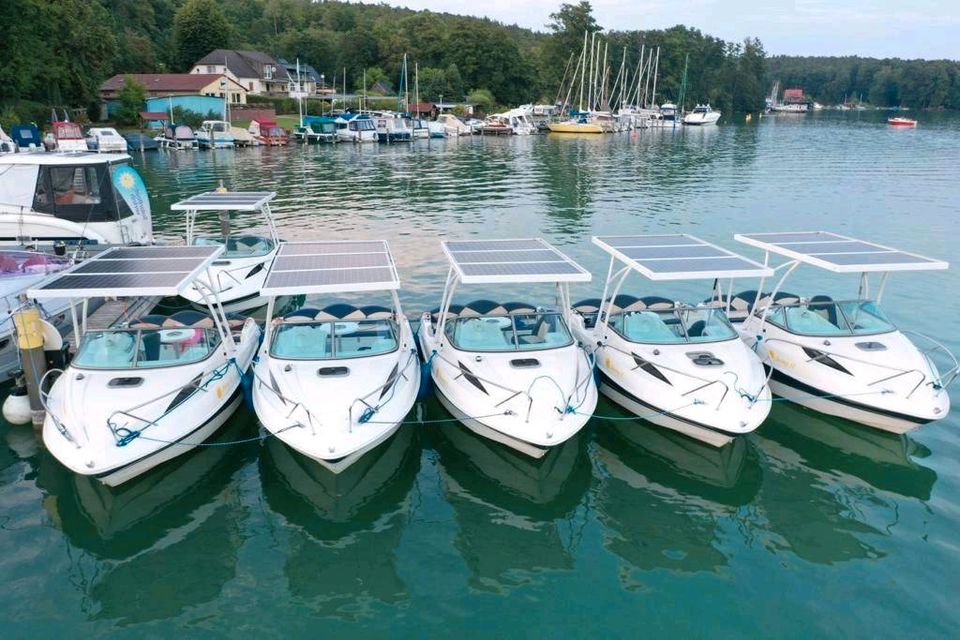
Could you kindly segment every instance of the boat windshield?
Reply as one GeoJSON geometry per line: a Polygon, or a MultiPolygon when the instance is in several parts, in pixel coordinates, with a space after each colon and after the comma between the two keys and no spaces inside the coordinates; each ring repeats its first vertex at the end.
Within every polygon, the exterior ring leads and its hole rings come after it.
{"type": "MultiPolygon", "coordinates": [[[[220,258],[242,258],[263,256],[273,251],[276,245],[271,239],[259,236],[244,236],[231,237],[227,240],[226,249],[220,258]]],[[[220,246],[224,244],[222,238],[204,237],[195,237],[193,244],[203,246],[220,246]]]]}
{"type": "Polygon", "coordinates": [[[82,339],[78,352],[70,365],[81,368],[96,369],[138,369],[185,365],[203,360],[216,349],[220,341],[219,333],[213,328],[184,327],[169,329],[120,329],[88,332],[82,339]]]}
{"type": "Polygon", "coordinates": [[[385,354],[396,350],[398,343],[395,323],[391,320],[377,320],[342,321],[324,322],[286,322],[277,326],[271,346],[271,356],[282,359],[340,359],[364,357],[385,354]]]}
{"type": "Polygon", "coordinates": [[[737,333],[720,309],[692,307],[680,307],[676,309],[652,311],[653,310],[629,312],[611,315],[610,326],[626,339],[632,342],[665,344],[718,342],[737,338],[737,333]]]}
{"type": "Polygon", "coordinates": [[[885,333],[896,330],[875,302],[866,300],[840,302],[829,300],[827,301],[811,301],[773,307],[768,311],[767,320],[795,334],[815,336],[834,336],[867,335],[885,333]]]}
{"type": "Polygon", "coordinates": [[[465,351],[484,352],[526,351],[564,347],[572,344],[572,337],[558,312],[542,312],[541,313],[515,314],[508,316],[488,316],[461,318],[447,322],[445,331],[454,346],[465,351]]]}

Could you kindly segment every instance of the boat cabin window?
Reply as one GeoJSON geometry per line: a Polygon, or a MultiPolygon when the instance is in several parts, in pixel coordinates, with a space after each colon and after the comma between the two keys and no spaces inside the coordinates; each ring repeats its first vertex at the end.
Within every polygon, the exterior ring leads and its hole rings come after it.
{"type": "Polygon", "coordinates": [[[132,211],[123,199],[114,193],[112,183],[112,172],[126,163],[109,165],[105,163],[93,165],[45,165],[40,167],[34,197],[33,209],[40,212],[52,214],[56,217],[78,223],[111,222],[131,216],[132,211]]]}
{"type": "Polygon", "coordinates": [[[838,302],[831,300],[819,301],[811,301],[771,308],[767,315],[767,320],[793,333],[801,335],[820,336],[869,335],[889,332],[896,330],[875,302],[863,300],[838,302]]]}
{"type": "Polygon", "coordinates": [[[463,350],[492,352],[540,350],[567,346],[572,344],[572,338],[559,313],[553,312],[517,314],[507,316],[488,316],[460,318],[446,322],[446,334],[456,347],[463,350]]]}
{"type": "Polygon", "coordinates": [[[213,328],[184,327],[169,329],[121,329],[89,332],[83,336],[77,355],[72,362],[72,366],[91,369],[136,369],[183,365],[201,361],[210,355],[217,347],[220,341],[219,333],[213,328]]]}
{"type": "MultiPolygon", "coordinates": [[[[220,256],[227,259],[234,258],[258,257],[268,254],[275,248],[275,244],[271,239],[259,236],[245,236],[228,237],[225,252],[220,256]]],[[[204,246],[220,246],[224,244],[222,238],[206,237],[195,237],[193,244],[204,246]]]]}
{"type": "Polygon", "coordinates": [[[396,350],[398,345],[395,323],[390,320],[370,320],[348,321],[341,320],[332,322],[287,322],[277,326],[271,346],[271,356],[282,359],[341,359],[362,357],[385,354],[396,350]]]}
{"type": "Polygon", "coordinates": [[[611,315],[610,326],[628,341],[640,343],[702,343],[722,341],[737,338],[737,333],[720,309],[708,308],[682,308],[628,312],[611,315]]]}

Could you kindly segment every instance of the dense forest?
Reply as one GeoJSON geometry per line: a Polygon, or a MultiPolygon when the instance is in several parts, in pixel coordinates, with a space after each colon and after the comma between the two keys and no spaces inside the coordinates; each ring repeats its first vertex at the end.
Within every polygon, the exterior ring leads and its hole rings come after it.
{"type": "Polygon", "coordinates": [[[724,110],[745,111],[760,109],[771,82],[778,78],[784,86],[801,86],[815,99],[833,104],[853,95],[880,106],[901,105],[926,108],[960,108],[960,66],[957,62],[822,58],[768,57],[757,39],[731,43],[683,26],[647,31],[620,31],[596,23],[589,2],[559,5],[542,32],[483,19],[369,4],[302,0],[4,0],[0,5],[0,23],[5,25],[4,47],[0,47],[0,115],[3,120],[32,116],[53,106],[91,108],[96,104],[100,83],[117,72],[182,72],[207,51],[220,47],[256,49],[312,64],[340,89],[358,90],[365,72],[368,85],[380,80],[396,85],[403,53],[419,65],[421,94],[424,99],[461,99],[470,94],[484,95],[497,104],[510,105],[534,101],[554,102],[570,56],[581,49],[584,32],[598,32],[609,51],[613,74],[626,47],[629,68],[635,67],[640,47],[660,47],[658,97],[675,100],[687,65],[687,102],[708,101],[724,110]]]}

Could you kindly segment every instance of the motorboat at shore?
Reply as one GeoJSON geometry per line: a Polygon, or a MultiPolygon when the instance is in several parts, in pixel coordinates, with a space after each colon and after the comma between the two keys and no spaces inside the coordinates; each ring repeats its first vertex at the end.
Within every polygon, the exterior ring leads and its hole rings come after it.
{"type": "Polygon", "coordinates": [[[95,127],[88,130],[86,140],[89,150],[101,153],[126,153],[129,149],[127,142],[113,127],[95,127]]]}
{"type": "Polygon", "coordinates": [[[440,307],[421,317],[419,336],[422,356],[428,362],[438,397],[447,410],[472,431],[535,458],[542,458],[551,448],[571,438],[584,426],[596,406],[597,392],[590,359],[570,333],[565,316],[569,307],[569,282],[589,282],[590,274],[547,242],[539,239],[441,241],[450,266],[440,307]],[[531,302],[502,302],[478,300],[462,305],[452,303],[459,284],[472,285],[522,285],[528,292],[532,284],[555,284],[557,291],[558,308],[550,309],[531,302]]]}
{"type": "Polygon", "coordinates": [[[59,241],[89,244],[150,244],[153,240],[150,202],[143,180],[131,164],[130,155],[83,153],[21,153],[0,155],[0,245],[26,245],[59,241]]]}
{"type": "Polygon", "coordinates": [[[88,151],[87,141],[84,137],[81,125],[78,123],[67,121],[58,121],[52,123],[52,135],[55,142],[55,150],[61,152],[83,152],[88,151]]]}
{"type": "Polygon", "coordinates": [[[236,142],[232,132],[232,127],[229,122],[216,120],[207,120],[202,122],[201,126],[196,132],[196,139],[200,149],[223,149],[234,148],[236,142]]]}
{"type": "Polygon", "coordinates": [[[940,342],[916,332],[897,329],[885,316],[879,305],[890,272],[948,269],[948,263],[826,231],[738,234],[736,240],[765,251],[765,265],[770,263],[771,253],[788,259],[775,270],[783,273],[771,292],[763,293],[763,279],[757,290],[742,292],[723,300],[743,340],[757,352],[771,372],[770,385],[774,393],[809,408],[894,433],[904,433],[919,426],[946,417],[951,406],[947,389],[960,372],[958,360],[940,342]],[[783,282],[800,265],[813,266],[834,274],[860,274],[858,295],[837,299],[822,293],[808,297],[782,291],[783,282]],[[871,297],[869,275],[881,273],[875,297],[871,297]],[[934,358],[947,367],[942,372],[934,358]],[[919,348],[910,337],[925,344],[919,348]]]}
{"type": "Polygon", "coordinates": [[[162,133],[155,138],[160,148],[179,150],[194,150],[199,148],[199,143],[195,133],[190,127],[185,125],[167,124],[164,128],[162,133]]]}
{"type": "Polygon", "coordinates": [[[225,252],[209,266],[209,282],[204,286],[188,286],[181,295],[196,306],[207,306],[208,288],[216,292],[220,302],[229,311],[242,311],[262,306],[266,303],[259,293],[280,244],[275,222],[269,204],[276,192],[233,192],[217,190],[196,195],[171,205],[171,211],[185,211],[187,246],[225,246],[225,252]],[[262,214],[267,228],[267,235],[233,234],[230,212],[262,214]],[[196,235],[196,223],[199,213],[217,213],[221,232],[219,237],[196,235]]]}
{"type": "MultiPolygon", "coordinates": [[[[118,486],[175,457],[190,451],[216,432],[241,403],[241,381],[260,341],[260,328],[252,319],[231,324],[216,299],[216,292],[208,289],[206,313],[188,310],[168,316],[148,315],[126,324],[102,330],[87,329],[86,317],[78,318],[76,300],[106,297],[172,296],[184,293],[189,286],[202,286],[202,275],[224,250],[221,246],[173,247],[121,247],[110,249],[35,286],[27,292],[30,298],[70,298],[74,325],[83,328],[76,357],[53,383],[48,394],[43,395],[46,416],[43,427],[43,441],[49,452],[73,473],[90,476],[109,486],[118,486]]],[[[87,304],[81,304],[81,313],[85,316],[87,304]]]]}
{"type": "Polygon", "coordinates": [[[773,270],[687,234],[594,237],[592,242],[611,256],[602,298],[574,303],[570,326],[576,339],[594,356],[600,376],[600,391],[619,405],[654,424],[717,447],[728,445],[735,437],[755,431],[769,414],[771,396],[761,360],[744,344],[721,310],[710,304],[685,304],[660,295],[638,297],[619,293],[630,274],[635,272],[656,283],[713,279],[715,289],[720,278],[772,276],[773,270]]]}
{"type": "Polygon", "coordinates": [[[344,113],[337,117],[335,121],[337,130],[337,140],[343,142],[352,142],[357,143],[376,142],[378,138],[377,126],[368,114],[360,114],[344,113]]]}
{"type": "Polygon", "coordinates": [[[283,242],[260,293],[268,299],[266,335],[254,366],[253,404],[261,424],[280,441],[335,473],[341,473],[368,452],[388,440],[395,433],[415,403],[420,387],[420,368],[415,337],[397,294],[400,284],[392,254],[386,241],[283,242]],[[333,300],[321,307],[304,307],[274,318],[275,299],[287,295],[334,296],[333,300]],[[389,294],[391,307],[369,304],[358,306],[344,302],[346,294],[368,295],[389,294]]]}
{"type": "Polygon", "coordinates": [[[703,126],[716,124],[721,116],[721,112],[712,109],[709,103],[704,105],[697,104],[692,112],[685,115],[682,120],[683,125],[703,126]]]}
{"type": "Polygon", "coordinates": [[[887,123],[894,127],[911,128],[915,128],[917,125],[917,120],[904,117],[891,117],[893,118],[888,118],[887,123]]]}

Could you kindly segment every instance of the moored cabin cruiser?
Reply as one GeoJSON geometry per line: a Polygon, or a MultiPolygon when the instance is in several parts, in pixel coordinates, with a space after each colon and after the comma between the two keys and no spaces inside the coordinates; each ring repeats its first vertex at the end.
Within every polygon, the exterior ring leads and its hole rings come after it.
{"type": "Polygon", "coordinates": [[[369,142],[376,142],[378,138],[377,127],[373,120],[366,114],[354,114],[346,113],[336,117],[337,141],[348,142],[362,143],[369,142]]]}
{"type": "Polygon", "coordinates": [[[718,447],[728,444],[738,435],[747,434],[759,427],[770,411],[771,396],[762,362],[742,341],[721,310],[710,306],[680,303],[661,296],[636,297],[619,293],[628,276],[634,271],[657,283],[771,275],[773,270],[684,233],[657,235],[611,236],[593,237],[593,242],[611,256],[603,297],[576,303],[570,325],[575,337],[594,355],[601,378],[600,391],[621,406],[655,424],[718,447]]]}
{"type": "Polygon", "coordinates": [[[94,127],[89,130],[86,139],[87,145],[90,150],[100,153],[125,153],[129,150],[127,142],[114,128],[108,127],[94,127]]]}
{"type": "Polygon", "coordinates": [[[17,245],[59,241],[95,244],[147,244],[153,241],[150,205],[145,186],[140,176],[130,164],[131,158],[126,154],[106,155],[86,153],[21,153],[0,155],[0,244],[17,245]]]}
{"type": "Polygon", "coordinates": [[[902,433],[947,416],[951,405],[947,388],[958,375],[958,361],[940,342],[916,332],[897,329],[885,316],[879,305],[889,272],[947,269],[947,263],[833,233],[819,231],[739,234],[735,239],[765,251],[768,265],[772,253],[789,259],[775,269],[783,274],[771,292],[745,291],[724,300],[743,340],[759,354],[771,372],[770,385],[774,393],[806,407],[893,433],[902,433]],[[821,292],[807,298],[781,290],[786,278],[802,263],[838,274],[861,274],[857,296],[836,299],[821,292]],[[875,297],[870,298],[870,273],[881,273],[875,297]],[[938,371],[937,360],[947,368],[938,371]]]}
{"type": "Polygon", "coordinates": [[[697,104],[692,112],[683,117],[682,123],[685,125],[712,125],[717,123],[722,113],[712,109],[709,104],[703,105],[697,104]]]}
{"type": "Polygon", "coordinates": [[[196,139],[200,148],[234,148],[235,144],[235,139],[232,133],[232,127],[229,122],[212,120],[202,121],[201,127],[196,131],[196,139]]]}
{"type": "MultiPolygon", "coordinates": [[[[201,444],[222,425],[242,401],[241,380],[254,355],[261,331],[252,318],[231,327],[212,291],[208,293],[207,313],[189,310],[166,316],[152,315],[104,330],[83,330],[77,355],[44,396],[43,442],[50,453],[74,473],[93,477],[107,485],[117,486],[201,444]]],[[[76,300],[104,297],[175,296],[202,277],[209,265],[223,250],[222,246],[188,247],[122,247],[110,249],[45,281],[27,292],[31,298],[66,297],[76,300]]],[[[86,328],[86,318],[77,321],[77,305],[71,305],[75,326],[86,328]]]]}
{"type": "Polygon", "coordinates": [[[52,123],[52,132],[55,143],[55,149],[60,152],[83,152],[88,150],[87,142],[83,135],[82,128],[80,124],[68,121],[60,121],[52,123]]]}
{"type": "MultiPolygon", "coordinates": [[[[279,247],[280,241],[269,203],[277,194],[273,192],[241,192],[213,191],[196,195],[171,205],[171,211],[184,211],[186,222],[186,244],[197,246],[225,246],[225,251],[210,265],[207,283],[217,294],[221,303],[230,311],[248,310],[264,305],[260,290],[279,247]],[[233,234],[230,212],[261,214],[267,227],[267,235],[233,234]],[[217,212],[221,234],[217,237],[196,235],[197,216],[201,213],[217,212]]],[[[182,296],[195,305],[206,306],[206,287],[199,286],[186,287],[182,296]]]]}
{"type": "Polygon", "coordinates": [[[443,241],[441,245],[451,265],[440,307],[422,316],[419,334],[422,355],[431,366],[432,377],[440,402],[467,427],[479,434],[537,459],[573,436],[583,427],[596,407],[597,393],[590,360],[570,334],[565,316],[569,307],[569,282],[589,282],[591,275],[542,239],[443,241]],[[556,284],[559,308],[550,310],[531,302],[499,302],[481,299],[462,305],[453,305],[453,296],[459,284],[507,285],[556,284]]]}
{"type": "Polygon", "coordinates": [[[284,242],[271,268],[261,294],[268,298],[267,332],[254,368],[253,404],[263,426],[287,445],[337,474],[395,434],[416,400],[420,386],[420,368],[415,338],[397,295],[400,283],[388,244],[383,241],[284,242]],[[273,318],[274,303],[277,296],[302,295],[334,297],[327,305],[304,308],[273,318]],[[371,304],[355,306],[344,301],[347,294],[363,295],[364,302],[378,293],[390,295],[390,307],[371,304]]]}

